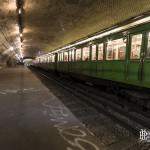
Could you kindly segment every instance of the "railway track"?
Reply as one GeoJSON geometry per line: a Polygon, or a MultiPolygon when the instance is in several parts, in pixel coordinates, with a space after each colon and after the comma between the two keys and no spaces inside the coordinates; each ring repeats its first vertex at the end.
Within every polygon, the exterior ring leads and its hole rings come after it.
{"type": "Polygon", "coordinates": [[[56,83],[64,89],[68,91],[70,93],[77,97],[81,100],[97,109],[100,113],[103,113],[109,117],[116,122],[120,124],[130,131],[134,134],[138,136],[139,134],[139,130],[142,129],[149,129],[150,127],[150,117],[141,111],[137,111],[139,110],[133,105],[129,105],[124,99],[122,103],[121,100],[123,100],[119,97],[116,97],[116,96],[110,93],[107,93],[103,91],[101,91],[95,88],[85,84],[79,83],[81,82],[76,82],[68,78],[59,77],[49,73],[45,71],[40,69],[32,68],[32,70],[36,71],[40,76],[45,78],[56,83]]]}

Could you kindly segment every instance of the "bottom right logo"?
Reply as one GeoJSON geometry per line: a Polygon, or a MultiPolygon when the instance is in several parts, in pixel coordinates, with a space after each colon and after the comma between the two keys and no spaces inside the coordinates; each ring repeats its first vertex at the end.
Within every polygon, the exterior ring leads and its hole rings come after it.
{"type": "Polygon", "coordinates": [[[150,142],[150,131],[149,131],[146,129],[141,129],[140,132],[140,141],[145,142],[150,142]]]}

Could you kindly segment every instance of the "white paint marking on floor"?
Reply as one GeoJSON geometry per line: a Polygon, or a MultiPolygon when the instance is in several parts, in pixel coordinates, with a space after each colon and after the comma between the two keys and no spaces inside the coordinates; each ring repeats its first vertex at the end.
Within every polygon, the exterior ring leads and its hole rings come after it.
{"type": "Polygon", "coordinates": [[[4,95],[8,94],[12,94],[25,93],[38,92],[42,90],[38,89],[32,88],[25,89],[27,88],[23,89],[8,89],[0,90],[0,94],[4,95]]]}
{"type": "Polygon", "coordinates": [[[84,127],[82,125],[75,117],[73,117],[69,111],[63,104],[57,103],[55,102],[57,101],[56,98],[54,102],[48,101],[43,102],[42,104],[47,111],[44,110],[43,112],[44,114],[47,112],[47,114],[50,118],[50,120],[54,123],[53,127],[57,129],[59,133],[59,135],[71,146],[66,147],[66,150],[74,150],[77,148],[81,150],[87,150],[87,146],[90,150],[100,150],[99,147],[95,143],[90,140],[89,139],[89,135],[91,139],[91,133],[84,127]],[[70,123],[77,124],[75,125],[71,125],[70,123]]]}
{"type": "Polygon", "coordinates": [[[0,91],[0,94],[4,95],[8,94],[2,91],[0,91]]]}

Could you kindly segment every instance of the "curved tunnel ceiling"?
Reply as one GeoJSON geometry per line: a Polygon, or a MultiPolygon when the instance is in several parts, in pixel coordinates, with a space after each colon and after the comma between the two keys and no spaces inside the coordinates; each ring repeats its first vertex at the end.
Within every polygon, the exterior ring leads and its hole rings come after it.
{"type": "Polygon", "coordinates": [[[134,16],[146,11],[150,10],[150,0],[42,0],[26,0],[24,5],[25,13],[25,25],[24,36],[25,42],[24,40],[25,51],[28,51],[30,48],[30,52],[41,50],[50,51],[54,49],[76,40],[95,32],[124,20],[132,16],[134,16]]]}
{"type": "MultiPolygon", "coordinates": [[[[150,0],[19,0],[24,2],[24,6],[23,23],[24,27],[23,32],[23,49],[22,49],[24,56],[32,56],[53,50],[68,43],[72,42],[93,33],[127,19],[130,17],[135,16],[142,13],[150,10],[150,0]]],[[[1,46],[0,49],[0,53],[7,52],[8,47],[14,43],[17,42],[18,34],[15,30],[17,22],[16,10],[15,0],[0,0],[0,22],[2,27],[0,28],[7,37],[7,41],[1,32],[0,35],[0,42],[1,46]]]]}
{"type": "Polygon", "coordinates": [[[19,31],[17,20],[16,13],[16,0],[0,0],[0,62],[3,61],[8,58],[8,56],[13,57],[17,54],[20,48],[20,44],[19,31]]]}

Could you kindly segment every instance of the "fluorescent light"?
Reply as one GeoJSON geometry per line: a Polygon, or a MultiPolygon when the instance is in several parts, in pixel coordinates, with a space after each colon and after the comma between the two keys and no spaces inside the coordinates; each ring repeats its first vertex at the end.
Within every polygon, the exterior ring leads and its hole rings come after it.
{"type": "Polygon", "coordinates": [[[119,32],[129,29],[135,26],[149,22],[150,22],[150,16],[143,18],[135,21],[126,25],[119,27],[117,27],[108,31],[99,33],[100,34],[91,37],[84,40],[82,40],[73,44],[69,45],[66,46],[56,50],[49,53],[48,54],[56,53],[57,52],[67,49],[72,48],[78,45],[93,41],[94,40],[105,37],[106,36],[119,32]]]}
{"type": "Polygon", "coordinates": [[[18,54],[16,54],[15,56],[20,62],[20,58],[18,54]]]}
{"type": "Polygon", "coordinates": [[[22,12],[20,8],[19,10],[19,14],[23,13],[22,12]]]}
{"type": "Polygon", "coordinates": [[[23,45],[23,44],[21,43],[20,45],[22,49],[23,45]]]}
{"type": "Polygon", "coordinates": [[[23,59],[23,54],[21,49],[19,51],[21,59],[22,57],[23,59]]]}
{"type": "Polygon", "coordinates": [[[144,18],[136,21],[124,26],[116,28],[106,32],[102,33],[86,39],[75,43],[76,44],[69,45],[55,51],[53,52],[55,52],[69,48],[74,46],[79,45],[84,43],[89,42],[96,39],[101,38],[105,36],[107,36],[111,34],[119,32],[130,28],[136,26],[140,24],[145,23],[150,21],[150,16],[145,18],[144,18]]]}
{"type": "Polygon", "coordinates": [[[112,40],[110,39],[108,39],[107,43],[110,44],[112,43],[112,40]]]}
{"type": "Polygon", "coordinates": [[[10,51],[13,51],[15,49],[12,47],[10,47],[10,51]]]}

